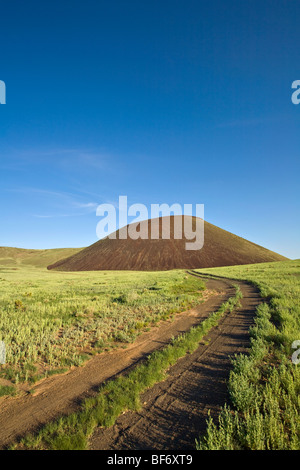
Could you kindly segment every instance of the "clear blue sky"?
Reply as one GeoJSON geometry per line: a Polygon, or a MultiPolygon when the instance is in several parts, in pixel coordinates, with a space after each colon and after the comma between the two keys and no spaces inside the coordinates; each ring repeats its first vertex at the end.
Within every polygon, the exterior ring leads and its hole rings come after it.
{"type": "Polygon", "coordinates": [[[87,246],[97,240],[95,205],[105,202],[117,202],[119,195],[128,195],[128,203],[205,203],[205,220],[292,258],[300,258],[300,200],[299,195],[300,107],[291,103],[291,83],[300,78],[300,5],[299,1],[267,0],[153,0],[133,1],[69,0],[35,1],[11,0],[1,4],[1,52],[0,77],[7,85],[7,105],[0,105],[0,206],[1,222],[0,245],[39,248],[87,246]]]}

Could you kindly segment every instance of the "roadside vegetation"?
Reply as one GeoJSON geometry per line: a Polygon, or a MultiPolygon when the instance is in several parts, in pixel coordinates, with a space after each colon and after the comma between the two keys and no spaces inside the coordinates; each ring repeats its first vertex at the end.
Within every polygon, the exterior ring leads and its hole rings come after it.
{"type": "Polygon", "coordinates": [[[294,261],[266,264],[261,264],[199,270],[200,273],[250,281],[258,287],[266,301],[258,307],[254,326],[250,329],[251,347],[249,355],[237,355],[233,361],[233,369],[230,375],[229,388],[231,403],[224,407],[217,423],[209,418],[207,432],[197,440],[197,450],[235,450],[239,449],[260,450],[300,450],[300,368],[290,359],[295,351],[292,347],[294,341],[300,340],[300,260],[294,261]]]}
{"type": "MultiPolygon", "coordinates": [[[[87,272],[67,273],[49,272],[44,269],[24,267],[12,268],[3,265],[0,269],[0,341],[4,341],[6,346],[6,365],[0,365],[0,385],[7,385],[15,387],[25,382],[30,386],[38,380],[53,374],[66,372],[71,366],[81,366],[90,356],[111,348],[123,346],[132,341],[142,332],[159,322],[170,317],[173,313],[185,310],[201,302],[205,284],[199,279],[193,278],[182,271],[148,273],[138,272],[87,272]]],[[[1,396],[11,392],[12,388],[2,388],[1,396]]]]}
{"type": "Polygon", "coordinates": [[[15,395],[15,387],[11,386],[0,385],[0,397],[6,396],[9,395],[15,395]]]}
{"type": "Polygon", "coordinates": [[[237,286],[236,294],[223,304],[217,311],[213,313],[199,325],[174,339],[168,346],[149,355],[148,359],[133,369],[129,374],[121,376],[103,385],[96,396],[85,400],[82,404],[80,410],[68,416],[64,416],[57,420],[46,425],[36,435],[29,435],[20,442],[11,448],[25,449],[68,450],[80,450],[87,449],[89,438],[97,427],[111,427],[122,413],[129,410],[136,411],[142,408],[141,399],[141,394],[156,383],[165,379],[169,368],[185,355],[198,349],[199,343],[212,327],[217,325],[222,316],[233,311],[238,305],[242,294],[237,286]]]}

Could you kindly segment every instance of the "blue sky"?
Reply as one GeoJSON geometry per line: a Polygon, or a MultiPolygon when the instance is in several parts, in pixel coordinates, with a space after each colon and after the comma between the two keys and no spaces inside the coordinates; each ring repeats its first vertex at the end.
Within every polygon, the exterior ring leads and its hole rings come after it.
{"type": "Polygon", "coordinates": [[[108,202],[117,203],[119,195],[128,195],[128,203],[205,203],[205,220],[292,258],[300,258],[299,139],[300,107],[291,103],[291,82],[300,79],[300,3],[296,1],[270,0],[211,0],[91,1],[10,1],[1,5],[1,51],[0,80],[6,81],[7,105],[0,105],[0,204],[1,223],[0,245],[39,248],[86,246],[96,241],[96,205],[108,202]]]}

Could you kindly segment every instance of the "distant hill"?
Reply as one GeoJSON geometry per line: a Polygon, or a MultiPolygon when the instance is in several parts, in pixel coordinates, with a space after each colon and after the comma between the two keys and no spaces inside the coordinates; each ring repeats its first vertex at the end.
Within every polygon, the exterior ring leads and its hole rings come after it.
{"type": "MultiPolygon", "coordinates": [[[[119,234],[128,229],[126,227],[116,232],[116,239],[105,238],[73,255],[68,258],[49,265],[48,269],[67,271],[110,270],[140,270],[153,271],[157,270],[205,268],[247,264],[285,260],[287,259],[280,255],[206,222],[204,222],[205,239],[203,249],[196,251],[186,251],[185,246],[186,239],[174,239],[174,215],[171,219],[171,239],[167,240],[160,238],[156,240],[148,239],[119,239],[119,234]]],[[[142,229],[148,229],[150,234],[150,220],[141,223],[142,229]]],[[[196,224],[196,218],[192,217],[192,221],[194,229],[196,224]]],[[[160,227],[163,219],[159,218],[160,227]]],[[[183,221],[188,217],[184,216],[183,221]]]]}
{"type": "Polygon", "coordinates": [[[0,247],[0,266],[14,267],[22,265],[40,267],[46,267],[50,264],[54,263],[60,260],[71,256],[79,252],[83,248],[70,248],[54,249],[38,250],[24,249],[9,247],[0,247]]]}

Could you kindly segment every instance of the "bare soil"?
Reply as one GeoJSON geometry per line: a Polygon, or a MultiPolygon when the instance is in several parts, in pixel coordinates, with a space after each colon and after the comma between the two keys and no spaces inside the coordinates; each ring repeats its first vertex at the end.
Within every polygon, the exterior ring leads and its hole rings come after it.
{"type": "MultiPolygon", "coordinates": [[[[186,312],[176,314],[170,320],[161,322],[158,326],[154,327],[148,332],[141,334],[136,341],[125,349],[121,348],[95,356],[82,367],[72,369],[65,374],[51,377],[36,384],[34,394],[24,393],[20,396],[12,397],[5,397],[0,399],[0,448],[3,448],[29,432],[34,432],[41,426],[63,414],[68,414],[79,408],[82,399],[95,394],[102,383],[128,370],[155,350],[164,347],[171,339],[188,330],[193,326],[198,324],[206,318],[235,292],[230,282],[223,280],[208,280],[207,285],[209,292],[208,300],[196,307],[186,312]]],[[[93,448],[102,448],[102,443],[107,442],[107,447],[114,445],[107,437],[98,439],[96,434],[93,440],[93,448]]],[[[237,331],[247,329],[249,324],[244,325],[244,316],[234,320],[242,324],[237,331]]],[[[220,363],[221,381],[224,372],[220,363]]],[[[115,427],[113,431],[109,430],[108,433],[117,431],[115,427]]],[[[140,441],[142,446],[146,445],[142,442],[144,438],[140,441]]],[[[214,381],[218,382],[217,375],[214,381]]],[[[150,399],[146,398],[147,402],[150,403],[150,399]]]]}
{"type": "Polygon", "coordinates": [[[196,230],[196,217],[186,216],[170,216],[170,239],[162,239],[163,220],[169,218],[163,217],[132,224],[119,230],[115,234],[116,239],[105,238],[69,257],[52,264],[47,268],[65,271],[115,270],[134,270],[151,271],[177,269],[190,269],[238,265],[286,260],[286,258],[269,250],[204,221],[204,246],[199,250],[186,250],[186,243],[191,241],[186,238],[185,226],[188,221],[192,224],[194,234],[196,230]],[[159,224],[159,239],[150,238],[152,222],[159,224]],[[175,222],[182,218],[181,239],[175,237],[175,222]],[[141,234],[143,238],[136,239],[126,238],[127,231],[132,229],[141,234]]]}

